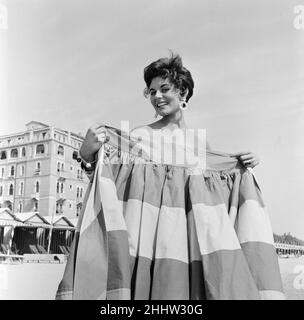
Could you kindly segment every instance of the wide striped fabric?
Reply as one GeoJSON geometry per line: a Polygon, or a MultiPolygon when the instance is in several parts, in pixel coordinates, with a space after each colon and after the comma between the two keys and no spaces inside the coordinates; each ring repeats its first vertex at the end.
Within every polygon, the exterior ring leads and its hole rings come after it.
{"type": "Polygon", "coordinates": [[[100,150],[98,163],[91,183],[86,193],[84,204],[63,278],[57,292],[56,299],[160,299],[180,299],[187,300],[216,299],[285,299],[273,238],[270,220],[258,185],[252,171],[245,168],[235,158],[223,153],[207,151],[205,170],[195,170],[186,166],[177,166],[164,163],[153,163],[142,154],[134,156],[124,144],[128,137],[115,128],[107,127],[110,140],[111,154],[104,154],[106,146],[100,150]]]}

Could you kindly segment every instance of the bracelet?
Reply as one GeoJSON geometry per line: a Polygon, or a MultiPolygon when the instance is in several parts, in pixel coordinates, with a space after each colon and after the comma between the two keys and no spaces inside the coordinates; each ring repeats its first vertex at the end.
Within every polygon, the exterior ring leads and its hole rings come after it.
{"type": "Polygon", "coordinates": [[[77,160],[77,162],[81,162],[81,168],[85,171],[93,171],[95,170],[96,160],[92,161],[93,162],[88,162],[86,161],[82,158],[78,157],[77,160]]]}
{"type": "Polygon", "coordinates": [[[81,168],[85,171],[94,171],[95,169],[95,167],[96,161],[89,163],[91,162],[87,162],[82,159],[81,164],[81,168]]]}

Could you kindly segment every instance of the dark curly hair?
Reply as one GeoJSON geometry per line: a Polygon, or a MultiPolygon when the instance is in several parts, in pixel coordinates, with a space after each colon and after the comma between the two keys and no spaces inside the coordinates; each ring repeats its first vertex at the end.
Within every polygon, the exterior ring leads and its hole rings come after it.
{"type": "MultiPolygon", "coordinates": [[[[194,82],[191,74],[189,70],[188,70],[183,66],[181,57],[177,54],[170,53],[172,54],[169,58],[162,58],[157,60],[153,62],[144,69],[144,79],[148,89],[151,84],[152,79],[159,76],[165,79],[168,78],[171,83],[178,89],[183,93],[188,88],[188,93],[186,99],[187,103],[193,94],[194,82]]],[[[144,92],[147,93],[147,91],[144,92]]]]}

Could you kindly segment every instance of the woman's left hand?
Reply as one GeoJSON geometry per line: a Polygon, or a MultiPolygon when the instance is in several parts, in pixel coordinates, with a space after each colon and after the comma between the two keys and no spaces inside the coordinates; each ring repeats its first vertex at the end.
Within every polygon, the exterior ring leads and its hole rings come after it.
{"type": "Polygon", "coordinates": [[[260,162],[260,161],[259,157],[255,154],[251,152],[241,152],[233,154],[233,156],[238,157],[238,158],[246,168],[247,167],[253,168],[259,164],[260,162]]]}

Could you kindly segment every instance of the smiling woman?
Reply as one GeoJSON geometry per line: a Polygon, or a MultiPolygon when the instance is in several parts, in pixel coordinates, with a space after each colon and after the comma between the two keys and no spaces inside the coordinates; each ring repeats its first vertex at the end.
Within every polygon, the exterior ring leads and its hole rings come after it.
{"type": "Polygon", "coordinates": [[[191,74],[182,64],[181,58],[176,54],[168,58],[159,59],[145,68],[144,77],[146,84],[145,95],[150,97],[151,104],[161,119],[150,124],[135,129],[129,134],[115,128],[99,124],[89,129],[80,150],[84,166],[91,180],[80,216],[79,223],[64,276],[57,293],[57,299],[170,299],[195,300],[212,299],[283,299],[284,297],[270,221],[258,184],[251,169],[258,163],[256,157],[250,153],[230,154],[203,149],[207,161],[198,162],[194,167],[187,162],[177,163],[175,158],[161,158],[161,150],[186,150],[187,155],[200,148],[182,139],[169,141],[153,139],[146,143],[144,133],[162,132],[168,138],[175,129],[185,134],[188,129],[183,115],[193,92],[194,84],[191,74]],[[113,149],[108,154],[105,150],[109,147],[113,149]]]}
{"type": "Polygon", "coordinates": [[[187,103],[193,94],[194,82],[190,72],[184,67],[183,67],[181,58],[177,55],[175,57],[173,54],[171,58],[163,58],[156,61],[147,66],[144,71],[144,79],[147,86],[145,89],[144,93],[146,97],[150,96],[150,100],[156,111],[156,115],[166,116],[178,112],[180,108],[184,110],[187,108],[187,103]]]}

